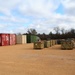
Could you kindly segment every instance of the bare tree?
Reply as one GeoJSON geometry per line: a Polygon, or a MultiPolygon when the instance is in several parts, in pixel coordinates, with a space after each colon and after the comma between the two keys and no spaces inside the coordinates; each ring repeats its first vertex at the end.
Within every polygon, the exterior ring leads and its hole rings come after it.
{"type": "Polygon", "coordinates": [[[30,34],[32,34],[36,35],[37,33],[38,32],[34,29],[28,29],[27,33],[30,34]]]}
{"type": "Polygon", "coordinates": [[[58,34],[60,33],[60,28],[58,27],[54,27],[54,29],[57,35],[58,34]]]}
{"type": "Polygon", "coordinates": [[[61,28],[61,33],[64,34],[65,33],[65,29],[63,28],[61,28]]]}
{"type": "Polygon", "coordinates": [[[72,28],[70,32],[72,33],[70,34],[75,34],[75,29],[72,28]]]}

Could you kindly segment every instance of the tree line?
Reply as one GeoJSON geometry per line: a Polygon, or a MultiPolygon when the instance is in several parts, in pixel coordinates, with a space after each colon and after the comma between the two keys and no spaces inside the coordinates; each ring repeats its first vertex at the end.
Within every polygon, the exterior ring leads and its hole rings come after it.
{"type": "Polygon", "coordinates": [[[54,29],[55,33],[51,32],[49,34],[41,33],[43,34],[38,33],[35,29],[28,29],[27,33],[23,33],[25,34],[29,34],[36,35],[39,37],[40,37],[40,39],[44,40],[57,39],[64,39],[71,38],[75,38],[75,29],[72,28],[68,30],[66,30],[63,28],[60,29],[59,27],[54,27],[54,29]]]}

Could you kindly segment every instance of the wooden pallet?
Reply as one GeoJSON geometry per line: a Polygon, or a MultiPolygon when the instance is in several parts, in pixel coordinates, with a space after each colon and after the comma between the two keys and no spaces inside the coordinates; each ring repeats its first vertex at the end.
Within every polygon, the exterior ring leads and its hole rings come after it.
{"type": "Polygon", "coordinates": [[[53,45],[57,44],[56,43],[56,40],[53,40],[53,45]]]}
{"type": "Polygon", "coordinates": [[[73,48],[73,43],[70,41],[62,41],[61,44],[61,49],[66,50],[72,50],[73,48]]]}
{"type": "Polygon", "coordinates": [[[44,47],[44,42],[34,42],[34,49],[43,49],[44,47]]]}
{"type": "Polygon", "coordinates": [[[50,40],[50,47],[53,46],[53,40],[50,40]]]}
{"type": "Polygon", "coordinates": [[[44,41],[44,48],[49,48],[50,46],[50,41],[44,41]]]}

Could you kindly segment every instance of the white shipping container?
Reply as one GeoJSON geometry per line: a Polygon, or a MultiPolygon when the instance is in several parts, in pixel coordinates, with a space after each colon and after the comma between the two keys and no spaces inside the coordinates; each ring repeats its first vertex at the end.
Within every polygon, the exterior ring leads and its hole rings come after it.
{"type": "Polygon", "coordinates": [[[23,44],[27,43],[26,39],[26,35],[17,35],[16,39],[16,43],[19,44],[23,44]]]}
{"type": "Polygon", "coordinates": [[[25,44],[27,42],[26,39],[26,35],[22,35],[22,44],[25,44]]]}

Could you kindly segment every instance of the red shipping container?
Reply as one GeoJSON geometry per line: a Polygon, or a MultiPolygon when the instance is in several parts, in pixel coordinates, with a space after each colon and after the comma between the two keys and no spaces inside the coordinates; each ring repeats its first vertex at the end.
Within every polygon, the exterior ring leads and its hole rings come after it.
{"type": "Polygon", "coordinates": [[[9,38],[9,34],[0,34],[0,46],[5,46],[9,45],[9,40],[10,42],[9,38]]]}
{"type": "Polygon", "coordinates": [[[9,37],[10,41],[9,44],[11,45],[15,45],[16,43],[16,35],[14,34],[9,34],[10,38],[9,37]]]}

